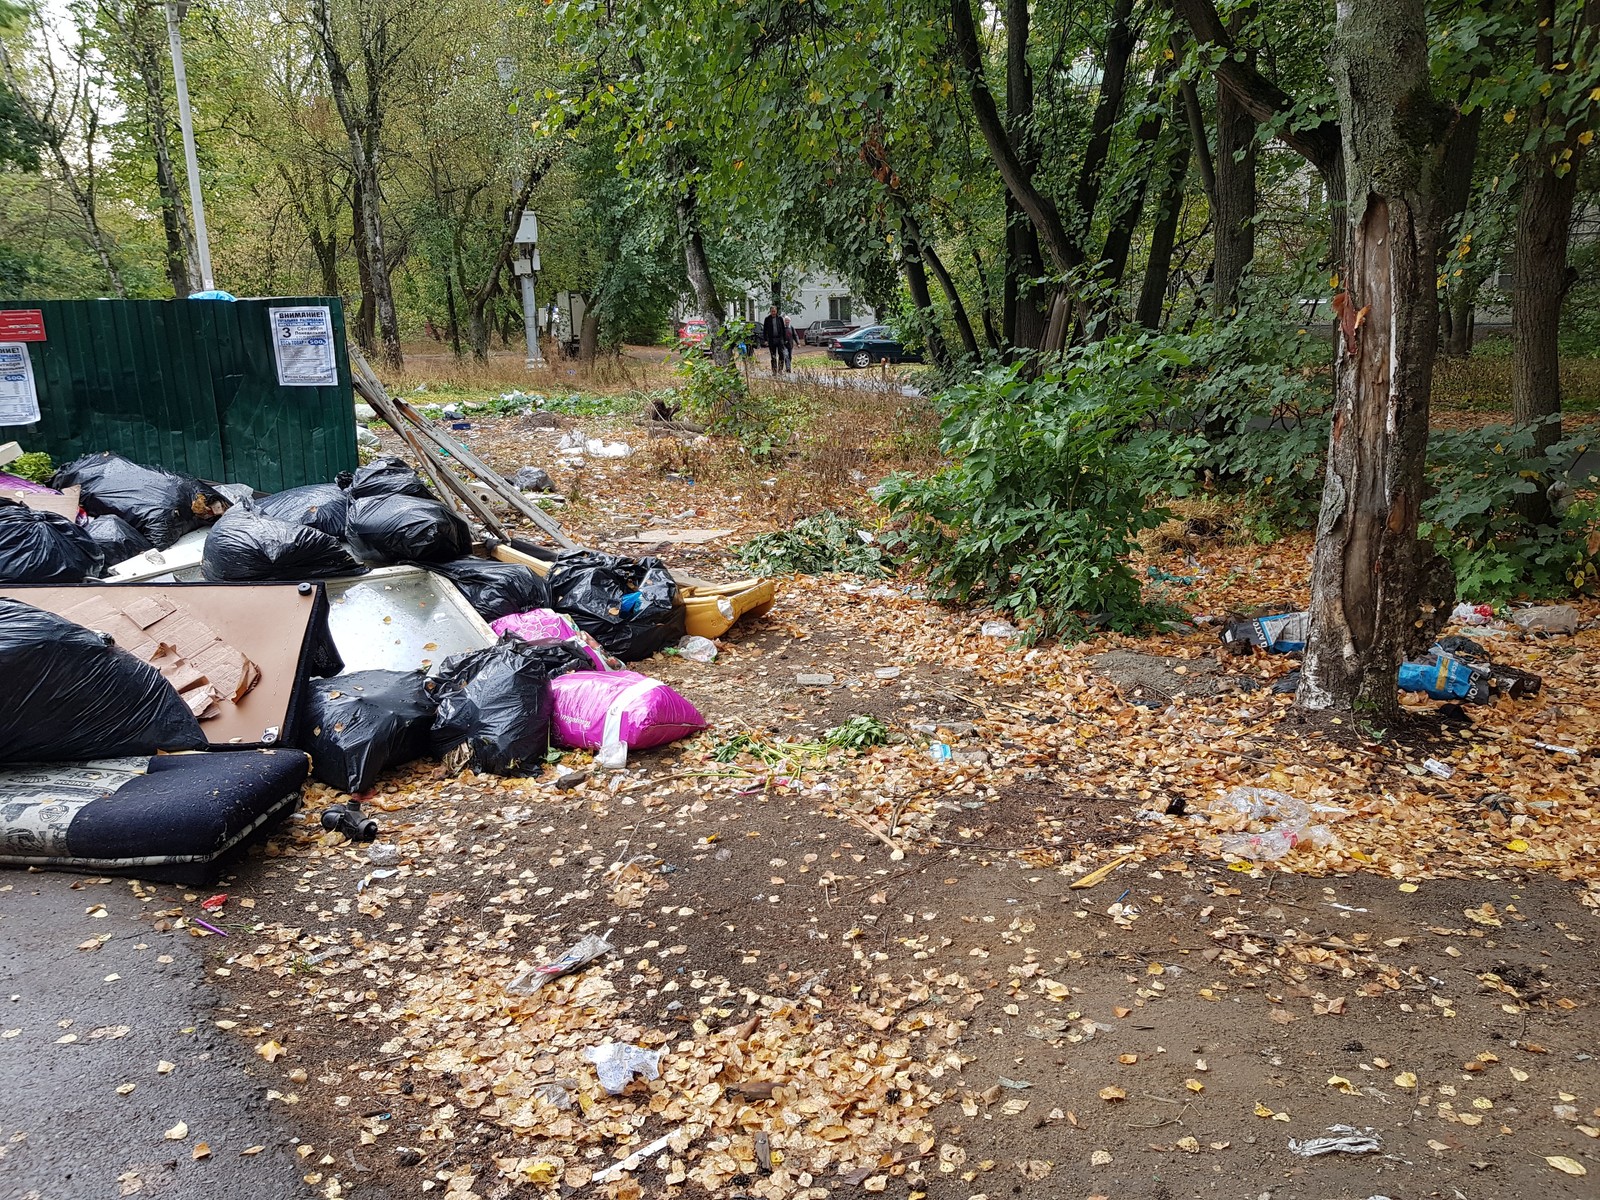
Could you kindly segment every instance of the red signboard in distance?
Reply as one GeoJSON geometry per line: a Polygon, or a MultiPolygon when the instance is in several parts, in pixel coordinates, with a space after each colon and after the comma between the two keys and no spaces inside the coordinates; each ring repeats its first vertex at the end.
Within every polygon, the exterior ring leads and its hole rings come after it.
{"type": "Polygon", "coordinates": [[[0,310],[0,342],[41,342],[46,340],[42,310],[16,309],[14,310],[0,310]]]}

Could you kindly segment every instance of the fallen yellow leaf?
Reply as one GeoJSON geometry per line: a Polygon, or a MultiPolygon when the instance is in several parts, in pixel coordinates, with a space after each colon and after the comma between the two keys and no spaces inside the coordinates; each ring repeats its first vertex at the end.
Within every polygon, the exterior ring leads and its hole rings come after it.
{"type": "Polygon", "coordinates": [[[211,1150],[208,1144],[204,1142],[197,1142],[192,1150],[192,1159],[198,1160],[210,1157],[211,1150]]]}
{"type": "Polygon", "coordinates": [[[1204,1091],[1204,1084],[1200,1081],[1189,1077],[1185,1082],[1186,1089],[1194,1093],[1200,1093],[1204,1091]]]}
{"type": "Polygon", "coordinates": [[[269,1040],[256,1047],[256,1053],[270,1063],[286,1053],[286,1049],[274,1040],[269,1040]]]}
{"type": "Polygon", "coordinates": [[[164,1136],[167,1140],[183,1140],[188,1134],[188,1128],[185,1122],[180,1121],[179,1123],[165,1131],[164,1136]]]}
{"type": "Polygon", "coordinates": [[[1556,1155],[1558,1156],[1548,1156],[1544,1159],[1549,1165],[1567,1174],[1574,1176],[1587,1176],[1587,1168],[1582,1164],[1569,1157],[1556,1155]]]}
{"type": "Polygon", "coordinates": [[[1417,1078],[1415,1074],[1411,1072],[1402,1072],[1394,1077],[1393,1083],[1397,1086],[1404,1089],[1414,1089],[1417,1085],[1417,1078]]]}
{"type": "Polygon", "coordinates": [[[1099,1091],[1098,1095],[1103,1101],[1110,1102],[1115,1102],[1125,1100],[1127,1095],[1123,1089],[1113,1086],[1107,1086],[1099,1091]]]}

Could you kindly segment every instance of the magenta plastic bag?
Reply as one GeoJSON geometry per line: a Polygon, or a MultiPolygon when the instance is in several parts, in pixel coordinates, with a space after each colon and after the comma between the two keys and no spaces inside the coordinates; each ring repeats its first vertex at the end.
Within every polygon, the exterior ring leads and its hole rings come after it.
{"type": "Polygon", "coordinates": [[[500,617],[491,622],[491,629],[498,635],[503,636],[509,633],[525,641],[548,639],[575,641],[599,671],[611,670],[603,651],[592,637],[584,632],[568,617],[548,609],[535,609],[500,617]]]}
{"type": "Polygon", "coordinates": [[[571,748],[599,751],[613,744],[633,749],[648,749],[679,740],[705,727],[706,722],[692,703],[666,684],[633,671],[575,671],[550,680],[553,713],[551,731],[556,743],[571,748]]]}

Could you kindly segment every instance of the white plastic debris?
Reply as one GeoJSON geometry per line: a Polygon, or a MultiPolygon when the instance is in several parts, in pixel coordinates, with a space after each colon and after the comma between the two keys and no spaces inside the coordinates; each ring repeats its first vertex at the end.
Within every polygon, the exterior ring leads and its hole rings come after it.
{"type": "Polygon", "coordinates": [[[1359,1130],[1349,1125],[1337,1124],[1328,1127],[1326,1136],[1299,1141],[1289,1138],[1288,1147],[1291,1152],[1299,1156],[1308,1158],[1337,1153],[1356,1155],[1381,1152],[1382,1142],[1376,1130],[1369,1128],[1359,1130]]]}
{"type": "Polygon", "coordinates": [[[612,945],[604,938],[590,933],[550,963],[526,969],[518,974],[507,986],[507,992],[515,994],[529,994],[535,992],[547,983],[572,972],[611,951],[612,945]]]}
{"type": "Polygon", "coordinates": [[[585,1050],[584,1057],[595,1065],[598,1078],[603,1088],[611,1095],[621,1094],[636,1073],[650,1080],[659,1079],[659,1063],[663,1050],[648,1050],[643,1047],[626,1043],[606,1043],[585,1050]]]}
{"type": "Polygon", "coordinates": [[[982,624],[980,630],[981,636],[987,638],[1008,639],[1020,636],[1022,631],[1008,620],[989,620],[982,624]]]}
{"type": "Polygon", "coordinates": [[[697,635],[685,635],[676,645],[681,656],[697,663],[709,663],[714,661],[718,654],[718,647],[714,641],[697,635]]]}
{"type": "Polygon", "coordinates": [[[591,456],[599,458],[616,458],[627,457],[634,452],[632,447],[626,444],[618,442],[608,443],[596,438],[587,440],[584,446],[585,452],[591,456]]]}
{"type": "Polygon", "coordinates": [[[1579,615],[1576,609],[1565,605],[1531,607],[1513,612],[1512,618],[1516,625],[1528,633],[1558,634],[1569,635],[1574,634],[1578,631],[1579,615]]]}
{"type": "Polygon", "coordinates": [[[1450,779],[1455,772],[1453,767],[1435,758],[1428,758],[1423,761],[1420,766],[1430,774],[1441,779],[1450,779]]]}

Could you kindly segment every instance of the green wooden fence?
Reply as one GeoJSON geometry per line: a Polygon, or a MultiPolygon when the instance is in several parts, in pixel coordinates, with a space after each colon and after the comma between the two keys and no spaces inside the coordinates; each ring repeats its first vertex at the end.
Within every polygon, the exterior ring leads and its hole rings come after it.
{"type": "Polygon", "coordinates": [[[357,465],[352,399],[341,301],[336,298],[275,298],[242,301],[174,300],[3,301],[0,308],[42,310],[46,340],[28,343],[41,409],[37,424],[0,428],[0,441],[17,440],[25,451],[47,451],[59,465],[85,453],[111,449],[141,463],[185,472],[213,482],[245,483],[267,492],[327,480],[357,465]],[[336,386],[279,386],[268,309],[329,305],[335,341],[336,386]]]}

